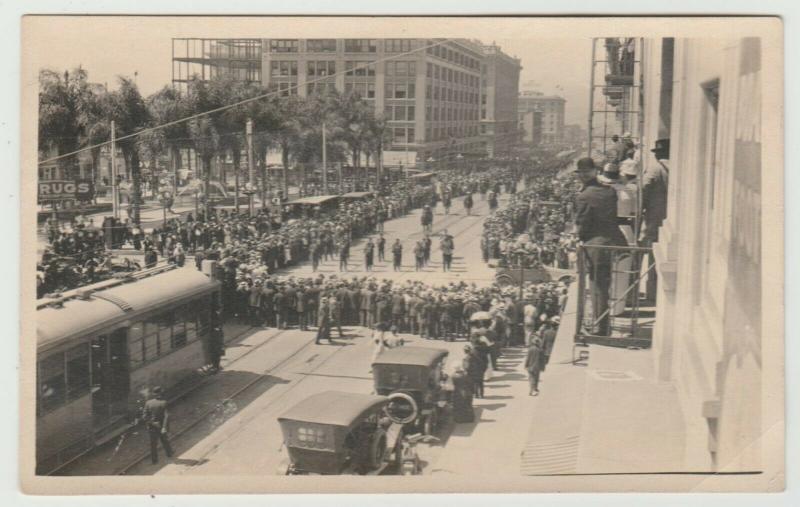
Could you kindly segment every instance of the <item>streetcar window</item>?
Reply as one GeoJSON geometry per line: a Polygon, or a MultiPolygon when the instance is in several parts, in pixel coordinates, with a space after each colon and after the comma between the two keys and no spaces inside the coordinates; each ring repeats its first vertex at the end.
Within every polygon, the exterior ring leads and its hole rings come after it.
{"type": "Polygon", "coordinates": [[[172,327],[172,348],[174,349],[179,348],[187,344],[187,337],[185,325],[188,315],[187,306],[182,306],[175,311],[174,320],[172,327]]]}
{"type": "Polygon", "coordinates": [[[143,361],[149,361],[154,359],[159,356],[159,346],[158,333],[154,333],[144,337],[142,341],[143,341],[144,354],[143,361]]]}
{"type": "Polygon", "coordinates": [[[48,412],[64,404],[66,397],[66,384],[64,358],[64,353],[59,353],[48,357],[39,362],[39,384],[38,397],[40,412],[43,413],[48,412]]]}
{"type": "Polygon", "coordinates": [[[160,314],[155,318],[159,326],[159,342],[160,346],[159,355],[167,353],[166,347],[172,343],[172,327],[174,320],[174,315],[172,311],[168,311],[160,314]]]}
{"type": "Polygon", "coordinates": [[[132,370],[141,366],[144,362],[146,357],[144,339],[143,341],[144,326],[144,322],[135,322],[128,330],[128,336],[129,356],[132,370]]]}
{"type": "Polygon", "coordinates": [[[187,311],[185,323],[186,335],[188,341],[193,341],[198,338],[197,325],[197,312],[193,306],[188,306],[187,311]]]}
{"type": "Polygon", "coordinates": [[[91,372],[90,361],[90,349],[88,343],[84,343],[69,349],[66,353],[66,364],[67,396],[68,400],[74,400],[87,394],[90,389],[91,372]]]}

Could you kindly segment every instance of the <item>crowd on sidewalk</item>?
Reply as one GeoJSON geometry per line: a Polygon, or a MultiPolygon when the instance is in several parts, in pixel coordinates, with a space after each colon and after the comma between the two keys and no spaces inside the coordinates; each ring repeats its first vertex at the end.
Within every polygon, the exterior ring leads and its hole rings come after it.
{"type": "Polygon", "coordinates": [[[557,178],[557,174],[571,162],[567,159],[551,161],[525,176],[525,190],[512,196],[507,207],[495,212],[485,221],[481,242],[482,255],[485,263],[492,259],[498,259],[499,266],[514,266],[522,264],[527,267],[548,266],[567,269],[575,264],[576,241],[571,232],[572,204],[578,189],[574,181],[557,178]]]}

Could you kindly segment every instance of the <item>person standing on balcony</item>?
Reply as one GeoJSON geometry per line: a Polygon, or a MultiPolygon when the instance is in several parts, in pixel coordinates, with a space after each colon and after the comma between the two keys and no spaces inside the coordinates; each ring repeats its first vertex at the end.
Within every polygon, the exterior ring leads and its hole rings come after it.
{"type": "Polygon", "coordinates": [[[602,247],[611,246],[625,246],[627,243],[617,224],[617,195],[614,189],[599,183],[597,177],[597,168],[590,156],[578,160],[575,171],[582,184],[582,188],[576,200],[575,222],[579,239],[584,245],[585,259],[590,281],[594,316],[593,321],[597,327],[595,333],[605,337],[610,334],[608,303],[612,276],[613,255],[611,251],[602,247]]]}
{"type": "MultiPolygon", "coordinates": [[[[658,163],[647,168],[642,178],[642,202],[643,226],[640,235],[641,246],[651,247],[659,238],[659,230],[667,214],[667,199],[669,172],[670,139],[660,139],[655,141],[655,146],[652,151],[658,163]]],[[[648,273],[646,288],[647,299],[655,299],[656,279],[655,268],[648,273]]]]}

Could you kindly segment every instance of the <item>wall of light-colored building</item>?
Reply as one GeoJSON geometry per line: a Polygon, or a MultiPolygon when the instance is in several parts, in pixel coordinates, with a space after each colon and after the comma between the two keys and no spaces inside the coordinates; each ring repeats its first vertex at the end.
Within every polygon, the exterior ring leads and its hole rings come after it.
{"type": "MultiPolygon", "coordinates": [[[[540,111],[542,116],[541,133],[541,143],[545,145],[558,145],[564,142],[565,108],[566,100],[561,97],[555,96],[546,96],[540,93],[527,91],[520,94],[518,102],[518,112],[536,111],[540,111]]],[[[531,134],[526,134],[526,136],[531,136],[531,134]]]]}
{"type": "Polygon", "coordinates": [[[518,111],[519,77],[521,70],[520,61],[505,54],[496,46],[487,46],[484,62],[485,70],[483,77],[484,86],[480,92],[486,96],[486,103],[482,113],[481,127],[489,155],[507,153],[516,141],[516,134],[518,127],[518,111]]]}
{"type": "MultiPolygon", "coordinates": [[[[761,425],[761,304],[760,215],[761,211],[760,80],[760,53],[757,39],[695,40],[678,39],[675,43],[672,101],[668,132],[671,143],[668,215],[654,248],[659,281],[657,300],[657,321],[653,343],[659,380],[673,382],[679,394],[686,426],[685,468],[695,470],[751,470],[759,468],[761,425]]],[[[667,130],[662,100],[661,59],[664,41],[648,41],[644,51],[645,125],[643,135],[647,149],[643,158],[645,169],[656,163],[648,150],[656,138],[663,138],[667,130]]]]}

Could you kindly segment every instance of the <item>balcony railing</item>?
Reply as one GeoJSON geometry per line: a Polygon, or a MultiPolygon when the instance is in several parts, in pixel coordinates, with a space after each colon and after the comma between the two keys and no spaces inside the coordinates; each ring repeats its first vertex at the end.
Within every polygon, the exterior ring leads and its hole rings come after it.
{"type": "Polygon", "coordinates": [[[589,343],[625,347],[650,348],[653,327],[655,320],[654,302],[645,300],[640,293],[640,287],[644,287],[643,280],[655,274],[654,261],[651,248],[627,246],[580,245],[577,252],[578,284],[577,322],[574,342],[581,344],[589,343]]]}

